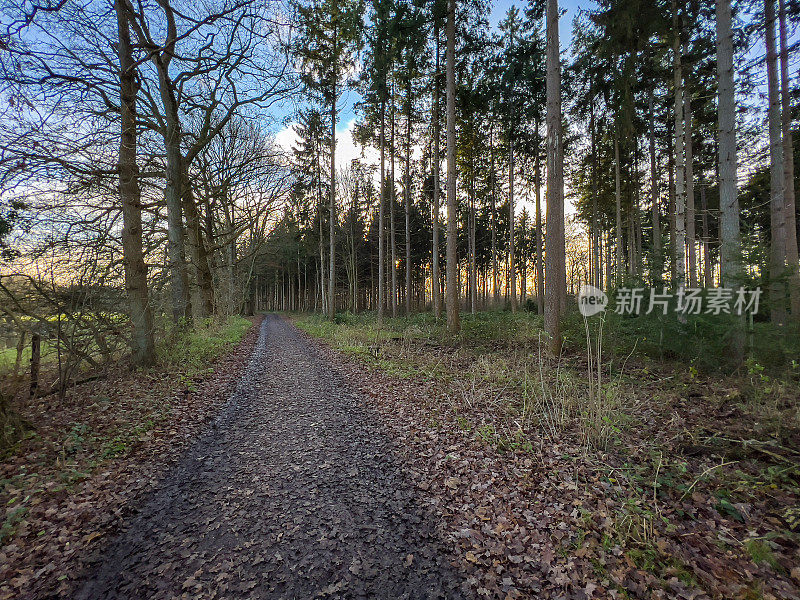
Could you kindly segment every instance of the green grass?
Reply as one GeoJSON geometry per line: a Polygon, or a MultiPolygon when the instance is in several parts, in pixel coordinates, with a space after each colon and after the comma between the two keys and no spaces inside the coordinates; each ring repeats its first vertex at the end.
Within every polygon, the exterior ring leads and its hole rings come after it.
{"type": "Polygon", "coordinates": [[[753,562],[757,565],[763,563],[769,564],[774,569],[779,569],[780,567],[770,547],[763,541],[755,539],[747,540],[744,544],[745,549],[750,556],[753,562]]]}
{"type": "Polygon", "coordinates": [[[447,332],[445,319],[436,319],[431,313],[425,312],[397,318],[385,318],[383,324],[379,327],[375,313],[338,313],[334,322],[316,314],[302,315],[297,319],[296,324],[312,335],[336,342],[356,341],[365,344],[373,344],[392,339],[414,339],[435,341],[442,344],[457,344],[461,342],[480,343],[500,342],[507,343],[529,343],[537,341],[542,328],[542,315],[521,311],[515,314],[503,311],[484,311],[475,315],[463,314],[461,319],[462,329],[458,335],[452,336],[447,332]]]}
{"type": "MultiPolygon", "coordinates": [[[[12,371],[16,361],[17,352],[16,348],[7,348],[0,350],[0,373],[12,371]]],[[[41,358],[43,365],[56,360],[56,355],[54,350],[48,342],[44,340],[41,343],[41,358]]],[[[22,352],[20,364],[20,372],[28,367],[30,362],[31,354],[30,338],[26,338],[26,344],[22,352]]]]}
{"type": "Polygon", "coordinates": [[[208,319],[192,328],[186,329],[170,328],[157,345],[157,354],[162,364],[180,367],[186,377],[190,378],[200,371],[207,367],[209,362],[240,341],[251,325],[249,320],[239,316],[232,316],[222,320],[208,319]]]}

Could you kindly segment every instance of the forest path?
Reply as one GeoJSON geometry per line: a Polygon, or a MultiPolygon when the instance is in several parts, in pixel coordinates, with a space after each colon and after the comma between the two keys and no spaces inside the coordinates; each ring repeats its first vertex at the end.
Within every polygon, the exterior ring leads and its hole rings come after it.
{"type": "Polygon", "coordinates": [[[461,598],[462,581],[449,564],[444,550],[395,461],[386,435],[340,374],[288,322],[269,314],[262,323],[259,341],[237,390],[211,428],[205,432],[122,532],[79,593],[78,598],[360,598],[461,598]]]}

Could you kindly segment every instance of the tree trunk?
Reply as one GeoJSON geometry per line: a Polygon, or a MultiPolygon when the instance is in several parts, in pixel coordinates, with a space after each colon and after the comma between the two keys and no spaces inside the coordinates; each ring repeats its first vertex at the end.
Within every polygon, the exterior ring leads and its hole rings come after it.
{"type": "Polygon", "coordinates": [[[775,20],[774,0],[765,0],[767,67],[769,106],[768,114],[770,151],[770,204],[771,220],[770,277],[770,305],[772,322],[778,325],[784,325],[786,317],[784,276],[786,267],[786,242],[784,196],[784,165],[783,146],[781,138],[781,102],[777,68],[777,57],[775,41],[775,20]]]}
{"type": "Polygon", "coordinates": [[[563,139],[562,134],[560,52],[558,25],[558,0],[547,0],[546,22],[547,42],[546,64],[547,68],[546,89],[547,107],[547,253],[545,319],[545,330],[549,337],[549,346],[552,354],[560,354],[562,341],[560,321],[566,298],[566,283],[564,223],[563,139]]]}
{"type": "Polygon", "coordinates": [[[165,200],[167,211],[168,240],[167,249],[170,274],[173,316],[175,322],[191,319],[191,303],[189,298],[188,275],[186,265],[186,260],[183,218],[183,210],[180,191],[181,169],[180,165],[181,157],[179,146],[176,140],[180,138],[179,126],[175,123],[168,119],[166,146],[166,171],[165,200]]]}
{"type": "Polygon", "coordinates": [[[786,257],[789,268],[789,286],[791,313],[792,322],[800,323],[800,260],[798,256],[798,247],[795,200],[794,179],[793,141],[791,124],[792,120],[790,94],[788,64],[788,49],[785,0],[779,0],[780,65],[781,77],[782,127],[784,166],[784,198],[786,241],[786,257]]]}
{"type": "Polygon", "coordinates": [[[334,27],[333,38],[333,46],[334,62],[332,82],[332,89],[330,113],[331,117],[330,177],[329,206],[330,218],[329,227],[329,271],[328,294],[328,316],[332,321],[335,317],[336,307],[335,299],[336,285],[335,242],[336,210],[336,173],[335,169],[336,131],[337,100],[336,89],[338,73],[336,67],[336,53],[337,33],[334,27]]]}
{"type": "Polygon", "coordinates": [[[434,184],[433,213],[432,223],[433,227],[432,272],[432,289],[434,314],[436,319],[440,318],[442,313],[442,301],[440,285],[441,276],[440,271],[439,227],[440,213],[440,169],[441,165],[440,154],[439,80],[440,61],[439,32],[439,20],[435,19],[434,25],[435,47],[436,56],[435,61],[433,113],[434,144],[433,179],[434,184]]]}
{"type": "Polygon", "coordinates": [[[674,244],[675,284],[680,288],[684,287],[686,283],[685,254],[686,237],[685,232],[685,212],[686,198],[684,173],[685,157],[684,151],[683,112],[683,85],[680,24],[676,0],[672,0],[674,38],[673,39],[674,97],[674,145],[676,190],[675,197],[675,239],[674,244]]]}
{"type": "Polygon", "coordinates": [[[447,235],[446,243],[447,317],[448,332],[457,333],[460,329],[457,251],[457,208],[456,185],[456,152],[455,117],[455,22],[456,0],[447,0],[446,47],[446,88],[447,92],[446,105],[447,135],[447,235]]]}
{"type": "Polygon", "coordinates": [[[662,254],[660,220],[658,201],[658,179],[656,155],[654,101],[654,93],[653,86],[649,86],[648,99],[649,125],[650,184],[651,192],[651,198],[653,249],[653,270],[652,279],[654,285],[661,283],[663,267],[662,254]]]}
{"type": "Polygon", "coordinates": [[[385,247],[386,243],[385,236],[385,221],[384,208],[386,192],[385,167],[385,101],[381,100],[380,127],[380,176],[378,228],[378,301],[377,312],[379,325],[383,323],[384,312],[386,304],[385,299],[385,282],[386,278],[385,269],[385,247]]]}
{"type": "Polygon", "coordinates": [[[494,139],[493,135],[494,129],[493,123],[490,130],[490,182],[491,234],[492,275],[493,302],[496,307],[499,303],[498,265],[497,254],[497,233],[496,220],[497,220],[495,188],[496,181],[495,170],[494,139]]]}
{"type": "Polygon", "coordinates": [[[536,213],[535,217],[536,221],[536,268],[537,310],[538,314],[543,314],[544,310],[544,278],[543,255],[542,223],[541,212],[541,195],[540,190],[541,184],[539,134],[539,125],[537,121],[536,125],[535,150],[535,185],[536,213]]]}
{"type": "Polygon", "coordinates": [[[392,105],[390,117],[390,169],[389,198],[388,202],[390,219],[391,269],[391,301],[392,317],[397,318],[397,297],[398,293],[397,272],[397,255],[396,236],[395,213],[395,122],[394,95],[392,89],[391,99],[392,105]]]}
{"type": "Polygon", "coordinates": [[[621,188],[620,157],[618,125],[615,125],[614,140],[614,158],[615,180],[615,202],[616,230],[615,264],[616,284],[617,287],[621,286],[624,269],[623,238],[622,223],[621,188]]]}
{"type": "Polygon", "coordinates": [[[404,182],[405,234],[405,311],[407,315],[411,313],[411,244],[410,227],[411,177],[410,168],[411,142],[412,94],[410,77],[407,92],[406,133],[406,148],[404,182]]]}
{"type": "MultiPolygon", "coordinates": [[[[590,81],[590,148],[592,159],[592,168],[591,172],[592,182],[592,212],[591,223],[590,248],[592,271],[592,275],[591,284],[601,288],[601,277],[599,267],[598,219],[597,180],[597,161],[596,128],[594,100],[594,81],[592,77],[590,81]]],[[[538,159],[538,141],[537,142],[536,173],[537,181],[537,252],[538,250],[538,229],[539,225],[538,220],[539,216],[538,203],[538,184],[538,172],[539,166],[538,159]]],[[[537,123],[536,134],[538,139],[538,125],[537,123]]]]}
{"type": "Polygon", "coordinates": [[[686,178],[686,236],[688,244],[688,271],[690,287],[695,288],[698,282],[697,273],[696,240],[696,226],[694,189],[692,124],[691,95],[689,86],[685,84],[683,93],[684,101],[684,113],[685,125],[684,129],[686,162],[685,166],[686,178]]]}
{"type": "Polygon", "coordinates": [[[701,178],[699,182],[700,186],[701,214],[702,216],[702,238],[703,260],[703,275],[704,287],[709,288],[713,287],[713,266],[711,261],[710,242],[709,224],[706,192],[706,188],[701,178]]]}
{"type": "Polygon", "coordinates": [[[190,187],[185,158],[181,158],[181,201],[185,216],[190,260],[194,273],[195,298],[192,304],[194,311],[194,316],[198,319],[203,319],[211,315],[214,307],[213,286],[213,281],[208,259],[208,253],[205,243],[198,211],[190,187]]]}
{"type": "Polygon", "coordinates": [[[476,224],[475,201],[475,190],[474,181],[475,177],[474,164],[474,145],[473,143],[470,152],[470,180],[469,203],[469,268],[470,272],[469,279],[469,285],[471,312],[474,315],[477,311],[477,272],[476,249],[476,224]]]}
{"type": "Polygon", "coordinates": [[[121,131],[118,161],[119,179],[119,190],[123,220],[122,239],[125,282],[133,331],[131,343],[133,365],[138,366],[152,365],[155,361],[152,312],[148,303],[147,269],[143,253],[142,230],[142,207],[138,180],[136,116],[136,75],[129,29],[129,17],[122,0],[114,0],[118,29],[118,42],[117,49],[120,61],[120,87],[121,131]]]}
{"type": "Polygon", "coordinates": [[[514,179],[515,170],[513,140],[513,133],[509,130],[509,268],[510,288],[511,312],[515,313],[517,309],[516,276],[515,247],[514,198],[514,179]]]}

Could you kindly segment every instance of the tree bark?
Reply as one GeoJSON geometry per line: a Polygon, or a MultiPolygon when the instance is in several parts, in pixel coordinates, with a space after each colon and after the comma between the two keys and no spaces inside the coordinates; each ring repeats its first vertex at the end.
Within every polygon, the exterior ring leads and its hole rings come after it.
{"type": "Polygon", "coordinates": [[[457,250],[457,208],[456,185],[456,148],[455,115],[455,22],[456,0],[447,0],[446,47],[446,87],[447,91],[446,106],[447,132],[447,237],[446,241],[447,247],[446,281],[447,287],[447,320],[448,332],[457,333],[460,329],[457,250]]]}
{"type": "Polygon", "coordinates": [[[510,294],[511,312],[515,313],[517,309],[516,274],[515,245],[514,198],[515,169],[513,139],[513,132],[509,129],[509,266],[510,294]]]}
{"type": "Polygon", "coordinates": [[[123,223],[122,236],[125,283],[133,331],[131,343],[133,365],[139,366],[152,365],[155,361],[153,316],[148,300],[147,269],[143,253],[142,230],[142,206],[138,180],[136,116],[136,74],[130,35],[127,9],[122,0],[114,0],[118,29],[118,42],[117,49],[120,61],[120,123],[121,131],[118,161],[119,179],[119,191],[122,208],[123,223]]]}
{"type": "Polygon", "coordinates": [[[406,148],[404,182],[405,235],[405,311],[407,315],[411,313],[411,240],[410,229],[411,175],[410,168],[411,146],[411,138],[412,128],[411,124],[412,112],[412,93],[410,79],[409,79],[407,90],[406,133],[406,148]]]}
{"type": "Polygon", "coordinates": [[[676,0],[672,0],[673,20],[673,48],[674,102],[674,149],[675,171],[675,237],[674,246],[675,284],[680,288],[684,287],[686,283],[685,250],[686,239],[685,232],[686,221],[685,216],[686,197],[684,168],[685,164],[683,119],[683,82],[681,48],[680,22],[676,0]]]}
{"type": "Polygon", "coordinates": [[[685,165],[686,181],[686,236],[688,244],[688,274],[690,287],[695,288],[698,282],[697,271],[696,241],[695,190],[694,186],[693,157],[691,94],[688,85],[685,85],[683,94],[684,102],[684,115],[685,123],[684,128],[686,161],[685,165]]]}
{"type": "Polygon", "coordinates": [[[333,71],[331,85],[331,105],[330,109],[331,121],[330,179],[329,204],[330,219],[329,224],[329,271],[328,294],[328,316],[332,321],[335,317],[336,307],[335,299],[336,285],[335,235],[336,217],[336,165],[335,158],[336,142],[337,84],[338,72],[336,63],[337,43],[337,32],[335,27],[333,33],[333,71]]]}
{"type": "Polygon", "coordinates": [[[214,306],[213,281],[209,263],[209,259],[198,211],[191,192],[185,159],[181,157],[181,202],[185,215],[190,261],[194,270],[196,295],[192,305],[194,309],[194,316],[198,319],[203,319],[213,314],[214,306]]]}
{"type": "Polygon", "coordinates": [[[536,227],[536,268],[537,310],[538,314],[543,314],[544,310],[544,279],[542,225],[541,208],[541,184],[539,134],[539,122],[536,123],[535,152],[535,171],[536,227]]]}
{"type": "Polygon", "coordinates": [[[653,273],[652,278],[654,285],[662,283],[662,274],[663,268],[661,239],[660,218],[658,202],[658,179],[656,155],[654,101],[654,90],[650,85],[648,97],[649,127],[650,180],[651,195],[651,201],[653,240],[653,273]]]}
{"type": "Polygon", "coordinates": [[[384,206],[386,193],[385,162],[385,101],[381,100],[380,129],[380,178],[378,228],[378,300],[377,313],[379,325],[383,323],[384,312],[386,303],[385,300],[385,282],[386,278],[385,269],[385,247],[386,243],[385,236],[385,225],[384,206]]]}
{"type": "Polygon", "coordinates": [[[713,266],[711,261],[710,242],[709,224],[706,192],[706,188],[702,179],[699,181],[700,187],[701,210],[702,220],[701,224],[702,228],[703,269],[703,280],[705,288],[711,288],[713,285],[713,266]]]}
{"type": "Polygon", "coordinates": [[[781,133],[782,126],[780,112],[781,102],[777,66],[777,57],[775,39],[775,20],[774,0],[765,0],[766,49],[769,104],[768,116],[770,149],[770,204],[771,220],[770,277],[770,305],[772,322],[778,325],[783,325],[786,319],[784,278],[786,266],[786,245],[784,191],[784,160],[781,133]]]}
{"type": "MultiPolygon", "coordinates": [[[[591,176],[592,178],[592,209],[590,242],[591,268],[592,273],[591,284],[597,286],[598,288],[602,287],[599,263],[599,234],[598,230],[597,169],[596,122],[595,116],[594,95],[594,81],[593,77],[590,81],[590,149],[592,160],[591,176]]],[[[537,180],[537,232],[538,230],[538,182],[537,180]]],[[[538,179],[538,165],[538,155],[536,159],[537,178],[538,179]]],[[[537,234],[537,251],[538,249],[538,232],[537,234]]],[[[538,124],[536,134],[538,137],[538,124]]]]}
{"type": "Polygon", "coordinates": [[[497,218],[495,188],[496,188],[494,141],[494,128],[492,123],[490,131],[490,178],[491,240],[492,268],[492,278],[493,302],[496,307],[499,303],[498,263],[497,256],[497,218]]]}
{"type": "Polygon", "coordinates": [[[794,182],[794,162],[791,103],[790,98],[791,91],[789,86],[788,47],[785,0],[779,0],[779,26],[782,118],[783,153],[784,159],[784,194],[786,245],[786,257],[789,268],[789,286],[791,313],[792,322],[800,323],[800,260],[798,256],[798,247],[794,182]]]}
{"type": "Polygon", "coordinates": [[[473,315],[477,313],[477,273],[476,250],[476,228],[475,195],[474,182],[475,178],[474,163],[474,142],[470,151],[470,173],[469,206],[469,224],[468,228],[469,244],[469,282],[470,308],[473,315]]]}
{"type": "Polygon", "coordinates": [[[554,354],[560,354],[562,344],[561,319],[566,297],[566,282],[564,224],[563,140],[562,135],[560,51],[558,25],[558,0],[547,0],[546,22],[547,42],[546,65],[547,69],[546,86],[547,108],[547,204],[546,276],[545,330],[549,337],[549,349],[554,354]]]}
{"type": "Polygon", "coordinates": [[[615,261],[616,259],[615,272],[616,287],[621,286],[625,266],[623,248],[622,214],[621,197],[621,178],[618,125],[615,124],[614,141],[614,162],[615,184],[615,206],[616,228],[615,261]]]}
{"type": "Polygon", "coordinates": [[[434,314],[436,319],[440,318],[442,313],[442,301],[440,283],[441,278],[440,271],[439,227],[440,223],[440,171],[441,165],[440,152],[439,79],[440,63],[439,20],[435,17],[434,24],[435,48],[436,55],[435,59],[434,92],[433,107],[434,151],[433,180],[434,184],[433,213],[432,223],[433,227],[432,270],[432,289],[434,314]]]}
{"type": "Polygon", "coordinates": [[[390,115],[390,170],[389,193],[388,203],[390,220],[391,268],[391,303],[392,317],[397,318],[397,297],[398,293],[397,272],[397,256],[396,235],[395,212],[395,123],[394,94],[392,88],[391,99],[392,105],[390,115]]]}

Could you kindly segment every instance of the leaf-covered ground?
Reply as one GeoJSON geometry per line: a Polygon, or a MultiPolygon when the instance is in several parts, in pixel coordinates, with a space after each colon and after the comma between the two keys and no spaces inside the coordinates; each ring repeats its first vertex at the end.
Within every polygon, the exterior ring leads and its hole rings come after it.
{"type": "Polygon", "coordinates": [[[377,328],[365,317],[356,323],[332,324],[311,316],[296,322],[316,337],[303,340],[273,317],[271,327],[278,339],[253,354],[257,331],[252,328],[239,348],[208,370],[199,356],[210,356],[207,339],[185,343],[179,366],[114,376],[76,389],[62,405],[46,399],[28,408],[36,434],[3,459],[2,469],[5,516],[0,564],[0,598],[84,597],[179,597],[308,597],[311,590],[328,597],[380,597],[375,582],[406,597],[474,595],[479,598],[673,598],[766,599],[800,597],[800,552],[798,544],[798,382],[790,378],[776,378],[752,362],[736,377],[704,375],[693,368],[622,355],[603,360],[601,381],[589,385],[584,354],[574,351],[555,361],[540,353],[537,322],[503,315],[466,318],[464,335],[452,340],[409,320],[377,328]]]}
{"type": "Polygon", "coordinates": [[[123,365],[109,373],[107,378],[71,388],[63,401],[51,396],[21,402],[15,408],[32,427],[24,440],[7,450],[0,465],[0,478],[4,516],[0,538],[0,598],[72,597],[73,586],[87,560],[95,554],[182,452],[206,426],[235,387],[258,336],[258,329],[246,321],[233,319],[217,326],[210,324],[191,334],[173,340],[161,350],[165,360],[161,367],[131,372],[123,365]]]}
{"type": "Polygon", "coordinates": [[[463,336],[454,342],[443,341],[411,324],[377,329],[370,322],[337,326],[306,317],[297,323],[338,350],[328,352],[370,397],[404,453],[406,470],[444,523],[443,533],[468,575],[469,584],[480,598],[696,598],[745,599],[800,598],[800,550],[798,544],[798,475],[800,471],[796,383],[771,380],[755,365],[742,377],[704,376],[692,370],[631,357],[602,382],[599,406],[589,406],[585,356],[565,356],[559,361],[546,361],[539,352],[536,335],[484,338],[463,336]]]}
{"type": "Polygon", "coordinates": [[[268,315],[262,326],[262,333],[249,364],[225,408],[180,461],[114,543],[107,548],[75,598],[93,600],[105,598],[150,599],[194,598],[261,599],[363,598],[393,600],[459,600],[467,586],[442,546],[436,526],[396,461],[396,449],[367,401],[296,329],[276,315],[268,315]]]}

